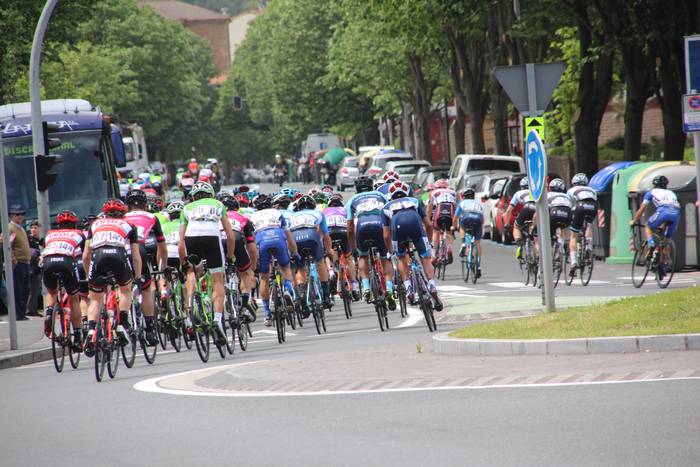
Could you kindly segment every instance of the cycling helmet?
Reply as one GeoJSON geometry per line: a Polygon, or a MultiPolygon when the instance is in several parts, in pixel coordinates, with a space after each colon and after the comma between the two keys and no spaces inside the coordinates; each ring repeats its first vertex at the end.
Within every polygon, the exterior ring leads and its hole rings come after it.
{"type": "Polygon", "coordinates": [[[192,175],[188,172],[184,172],[183,174],[182,172],[181,178],[192,178],[192,175]]]}
{"type": "Polygon", "coordinates": [[[449,184],[447,180],[445,179],[438,179],[434,184],[435,189],[444,189],[449,187],[449,184]]]}
{"type": "Polygon", "coordinates": [[[209,183],[200,181],[194,184],[190,192],[190,195],[194,200],[198,194],[200,198],[211,198],[215,197],[215,192],[213,188],[209,183]]]}
{"type": "Polygon", "coordinates": [[[96,216],[91,214],[86,216],[81,220],[81,230],[87,230],[95,219],[98,217],[96,216]]]}
{"type": "Polygon", "coordinates": [[[304,195],[295,202],[293,207],[294,211],[300,211],[306,209],[310,209],[312,210],[316,208],[317,204],[314,198],[308,195],[304,195]]]}
{"type": "Polygon", "coordinates": [[[435,187],[433,183],[428,183],[425,187],[425,191],[429,192],[435,189],[435,187]]]}
{"type": "Polygon", "coordinates": [[[169,203],[165,210],[167,214],[171,215],[172,218],[172,214],[179,214],[184,208],[184,203],[181,201],[174,201],[170,203],[169,203]]]}
{"type": "Polygon", "coordinates": [[[327,198],[326,193],[322,192],[317,192],[317,193],[313,195],[313,198],[317,205],[318,204],[326,204],[327,202],[327,198]]]}
{"type": "Polygon", "coordinates": [[[281,193],[280,193],[273,197],[272,202],[273,206],[278,207],[283,209],[287,209],[292,200],[291,197],[285,194],[281,193]]]}
{"type": "Polygon", "coordinates": [[[65,210],[60,213],[56,216],[56,221],[59,225],[67,223],[68,224],[77,224],[78,218],[75,212],[70,210],[65,210]]]}
{"type": "Polygon", "coordinates": [[[576,173],[572,178],[571,182],[572,186],[584,186],[588,185],[589,181],[588,177],[583,173],[576,173]]]}
{"type": "Polygon", "coordinates": [[[389,188],[388,193],[391,200],[407,196],[409,192],[409,188],[407,184],[399,180],[393,182],[389,188]]]}
{"type": "Polygon", "coordinates": [[[375,181],[374,181],[373,185],[373,189],[376,190],[378,190],[378,188],[385,184],[383,181],[379,180],[375,181]]]}
{"type": "Polygon", "coordinates": [[[292,200],[295,201],[299,199],[303,196],[304,196],[302,192],[297,191],[292,197],[292,200]]]}
{"type": "Polygon", "coordinates": [[[159,197],[156,197],[149,199],[148,207],[148,211],[152,213],[161,212],[164,208],[164,204],[163,200],[159,197]]]}
{"type": "Polygon", "coordinates": [[[519,183],[519,186],[521,190],[528,189],[529,187],[529,181],[527,176],[526,176],[522,178],[519,183]]]}
{"type": "Polygon", "coordinates": [[[128,206],[140,206],[145,207],[148,203],[148,198],[147,193],[140,189],[132,189],[125,195],[125,201],[128,206]]]}
{"type": "Polygon", "coordinates": [[[103,213],[109,216],[114,217],[122,217],[128,210],[127,205],[122,201],[118,199],[113,198],[106,201],[103,205],[103,213]]]}
{"type": "Polygon", "coordinates": [[[476,193],[474,188],[470,186],[470,187],[465,188],[462,192],[462,199],[474,199],[475,197],[475,193],[476,193]]]}
{"type": "Polygon", "coordinates": [[[286,187],[281,189],[280,189],[279,193],[285,195],[289,196],[291,199],[297,191],[291,188],[286,187]]]}
{"type": "Polygon", "coordinates": [[[250,201],[247,196],[244,195],[246,194],[240,194],[236,196],[236,200],[237,200],[240,206],[246,207],[250,206],[250,201]]]}
{"type": "Polygon", "coordinates": [[[313,187],[309,190],[308,194],[309,196],[313,196],[317,194],[321,190],[317,189],[319,188],[313,187]]]}
{"type": "Polygon", "coordinates": [[[328,200],[327,205],[329,207],[340,207],[344,206],[344,201],[342,195],[335,193],[330,196],[328,200]]]}
{"type": "Polygon", "coordinates": [[[392,170],[386,172],[383,176],[383,182],[386,183],[390,183],[399,180],[399,174],[392,170]]]}
{"type": "Polygon", "coordinates": [[[663,175],[659,175],[655,177],[654,176],[652,183],[654,188],[660,188],[664,189],[668,187],[669,181],[667,177],[663,175]]]}
{"type": "Polygon", "coordinates": [[[238,192],[241,193],[249,192],[250,190],[249,186],[245,185],[242,185],[238,187],[238,192]]]}
{"type": "Polygon", "coordinates": [[[271,200],[269,196],[264,194],[260,194],[254,198],[253,203],[253,207],[257,210],[261,210],[268,209],[272,208],[272,204],[271,200]]]}
{"type": "Polygon", "coordinates": [[[564,193],[566,190],[566,186],[564,181],[560,178],[555,178],[551,180],[549,185],[550,191],[564,193]]]}
{"type": "Polygon", "coordinates": [[[325,185],[321,188],[321,192],[326,193],[328,194],[333,193],[333,187],[329,185],[325,185]]]}
{"type": "Polygon", "coordinates": [[[234,196],[231,192],[226,190],[222,190],[216,195],[216,199],[226,206],[228,209],[228,207],[227,203],[231,200],[235,201],[235,197],[234,196]]]}
{"type": "Polygon", "coordinates": [[[372,191],[373,187],[373,181],[370,177],[363,175],[356,177],[354,182],[355,188],[357,193],[367,192],[368,191],[372,191]]]}

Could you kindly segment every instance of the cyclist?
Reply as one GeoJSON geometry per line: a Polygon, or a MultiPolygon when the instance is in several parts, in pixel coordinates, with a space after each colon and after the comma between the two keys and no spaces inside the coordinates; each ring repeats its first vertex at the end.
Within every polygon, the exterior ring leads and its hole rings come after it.
{"type": "Polygon", "coordinates": [[[383,207],[383,212],[386,219],[385,234],[391,236],[394,251],[397,255],[399,272],[403,281],[410,301],[413,302],[415,291],[409,277],[409,264],[404,247],[404,242],[412,242],[421,258],[422,267],[428,282],[429,290],[433,299],[435,310],[440,312],[443,308],[443,304],[439,298],[437,288],[433,278],[434,270],[431,260],[431,249],[427,233],[430,229],[430,224],[421,202],[415,198],[408,196],[409,188],[407,184],[399,180],[393,183],[389,190],[390,201],[383,207]]]}
{"type": "MultiPolygon", "coordinates": [[[[477,250],[477,278],[481,277],[481,257],[482,253],[481,244],[483,221],[483,210],[482,205],[479,201],[475,200],[475,189],[471,187],[467,187],[462,192],[462,200],[459,204],[455,212],[453,223],[458,226],[464,242],[466,241],[466,231],[472,230],[477,250]]],[[[466,247],[466,243],[463,243],[459,253],[460,257],[465,256],[466,247]]]]}
{"type": "Polygon", "coordinates": [[[359,266],[365,300],[369,303],[371,299],[371,290],[369,276],[369,263],[367,258],[369,253],[366,242],[372,240],[380,255],[384,274],[387,293],[387,304],[389,309],[396,310],[396,304],[393,295],[393,266],[388,253],[390,249],[390,237],[384,230],[386,221],[383,210],[387,200],[383,194],[373,190],[373,181],[369,176],[361,175],[354,180],[356,193],[346,204],[348,233],[351,249],[357,250],[359,258],[359,266]]]}
{"type": "MultiPolygon", "coordinates": [[[[333,254],[326,219],[316,208],[316,201],[311,197],[307,195],[302,197],[293,204],[294,212],[290,219],[290,229],[298,251],[309,250],[315,262],[321,284],[323,305],[330,310],[332,304],[329,283],[329,276],[328,269],[324,260],[325,252],[333,254]]],[[[307,278],[301,268],[296,272],[300,291],[305,291],[307,278]]],[[[306,305],[302,300],[302,306],[306,305]]]]}
{"type": "Polygon", "coordinates": [[[452,246],[454,239],[452,231],[453,218],[457,201],[455,190],[451,189],[446,179],[440,179],[435,182],[435,189],[431,191],[427,205],[427,217],[432,220],[432,244],[438,246],[441,233],[446,236],[447,248],[447,256],[448,264],[453,263],[453,253],[452,246]]]}
{"type": "Polygon", "coordinates": [[[182,190],[184,198],[188,198],[191,190],[195,183],[195,180],[189,172],[184,172],[180,180],[180,186],[182,190]]]}
{"type": "Polygon", "coordinates": [[[316,204],[316,209],[320,212],[324,211],[323,210],[327,205],[327,196],[325,192],[321,191],[315,193],[312,197],[314,200],[316,204]]]}
{"type": "Polygon", "coordinates": [[[161,223],[162,231],[165,239],[167,250],[167,266],[180,270],[180,262],[178,248],[180,237],[180,218],[184,205],[182,201],[174,201],[167,206],[165,212],[167,216],[166,221],[161,223]]]}
{"type": "Polygon", "coordinates": [[[293,214],[293,211],[289,209],[290,204],[292,200],[290,196],[284,193],[280,193],[272,199],[273,208],[280,210],[286,221],[288,225],[291,218],[293,214]]]}
{"type": "Polygon", "coordinates": [[[520,190],[515,193],[511,198],[509,205],[503,217],[503,223],[504,227],[511,224],[511,216],[514,210],[521,206],[521,208],[513,224],[513,238],[518,246],[516,252],[516,258],[520,259],[521,255],[522,239],[522,231],[525,227],[525,223],[532,221],[536,211],[536,206],[534,198],[530,195],[528,178],[525,176],[520,180],[519,185],[520,190]]]}
{"type": "MultiPolygon", "coordinates": [[[[235,247],[234,251],[236,270],[237,268],[240,278],[240,289],[243,312],[251,321],[255,321],[256,316],[253,308],[250,303],[250,291],[255,285],[255,277],[253,273],[253,268],[257,261],[257,251],[255,248],[255,240],[253,227],[249,219],[238,212],[239,206],[238,202],[230,192],[226,191],[221,191],[216,198],[225,206],[227,210],[226,214],[229,220],[235,236],[235,247]]],[[[222,239],[224,242],[227,238],[222,228],[222,239]]]]}
{"type": "Polygon", "coordinates": [[[399,180],[399,175],[394,171],[390,170],[385,172],[379,184],[375,189],[384,195],[385,197],[388,196],[388,191],[390,187],[395,181],[399,180]]]}
{"type": "MultiPolygon", "coordinates": [[[[652,189],[646,192],[639,208],[632,219],[631,224],[635,224],[639,222],[648,204],[651,204],[654,208],[654,212],[648,219],[645,228],[645,232],[650,251],[654,246],[654,240],[653,231],[660,228],[665,225],[666,226],[664,234],[667,239],[672,238],[677,228],[680,218],[680,204],[675,193],[667,189],[669,181],[667,177],[663,175],[657,175],[652,181],[652,189]]],[[[668,271],[660,271],[660,275],[664,275],[668,271]]]]}
{"type": "Polygon", "coordinates": [[[142,190],[134,189],[128,192],[125,200],[129,210],[124,217],[128,221],[136,227],[139,243],[140,254],[143,263],[142,274],[144,281],[141,285],[142,304],[146,325],[146,339],[150,345],[155,345],[157,341],[154,324],[155,305],[154,304],[153,283],[151,275],[151,270],[156,264],[161,271],[165,269],[168,255],[167,247],[160,222],[153,214],[147,211],[148,197],[142,190]]]}
{"type": "Polygon", "coordinates": [[[284,280],[283,290],[285,303],[289,311],[293,311],[293,305],[296,297],[292,281],[292,275],[290,265],[290,252],[293,257],[298,257],[297,247],[293,239],[287,223],[281,211],[272,208],[272,202],[267,195],[261,194],[256,197],[253,204],[256,210],[250,218],[256,233],[256,241],[260,258],[260,296],[263,302],[266,327],[272,326],[272,318],[269,301],[270,294],[269,279],[271,256],[274,256],[277,261],[284,280]]]}
{"type": "Polygon", "coordinates": [[[572,219],[572,198],[566,194],[566,185],[563,179],[555,178],[550,181],[547,197],[550,219],[550,237],[554,239],[557,235],[557,229],[561,230],[560,238],[564,240],[567,236],[567,231],[572,219]]]}
{"type": "Polygon", "coordinates": [[[103,206],[104,217],[96,219],[91,225],[88,231],[86,245],[83,254],[83,265],[88,274],[89,291],[88,318],[88,332],[85,348],[86,355],[90,357],[94,354],[94,337],[99,311],[103,303],[105,282],[104,277],[109,273],[113,274],[119,287],[118,296],[120,323],[117,327],[117,332],[122,339],[128,339],[127,335],[128,311],[131,307],[132,297],[131,293],[132,267],[136,282],[140,287],[146,283],[141,274],[142,265],[137,228],[124,218],[129,208],[119,199],[109,199],[103,206]],[[131,256],[131,265],[128,263],[131,256]]]}
{"type": "Polygon", "coordinates": [[[351,282],[353,300],[358,301],[360,295],[359,288],[359,284],[356,277],[354,257],[352,256],[348,237],[347,214],[344,204],[342,195],[338,194],[332,194],[328,201],[328,207],[323,210],[323,215],[326,219],[329,230],[329,235],[332,243],[339,242],[342,255],[346,258],[348,276],[351,282]]]}
{"type": "MultiPolygon", "coordinates": [[[[227,257],[232,263],[234,256],[234,234],[227,216],[227,210],[221,202],[215,199],[215,193],[213,187],[205,182],[198,182],[193,187],[191,192],[192,202],[185,206],[181,214],[179,253],[181,264],[185,265],[186,255],[195,255],[204,260],[211,274],[213,289],[214,319],[218,333],[217,341],[222,342],[225,338],[222,325],[225,293],[224,288],[224,254],[221,242],[221,225],[227,236],[227,257]]],[[[189,270],[187,280],[187,297],[191,296],[195,287],[195,279],[194,270],[189,270]]],[[[200,265],[190,265],[195,268],[200,265]]]]}
{"type": "Polygon", "coordinates": [[[571,178],[572,187],[566,192],[575,203],[572,220],[570,228],[572,234],[569,243],[570,260],[572,265],[570,274],[575,274],[576,262],[576,242],[580,235],[590,236],[590,229],[586,232],[582,232],[582,229],[584,221],[590,224],[596,218],[598,205],[597,204],[597,195],[596,191],[588,186],[588,177],[583,173],[578,173],[571,178]]]}
{"type": "Polygon", "coordinates": [[[77,229],[78,217],[73,211],[63,210],[56,218],[58,229],[50,230],[44,240],[44,248],[41,255],[42,263],[43,283],[47,291],[44,297],[45,315],[44,332],[48,338],[52,331],[51,326],[52,314],[56,299],[58,282],[55,275],[59,275],[70,300],[71,315],[74,331],[73,339],[75,348],[79,349],[81,345],[81,312],[78,292],[79,286],[76,260],[81,257],[85,244],[85,237],[82,231],[77,229]]]}

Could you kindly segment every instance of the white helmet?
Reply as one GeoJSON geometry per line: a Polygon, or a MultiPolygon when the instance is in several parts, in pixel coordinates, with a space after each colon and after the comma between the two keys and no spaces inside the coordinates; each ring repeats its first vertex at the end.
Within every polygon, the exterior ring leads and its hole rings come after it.
{"type": "Polygon", "coordinates": [[[200,181],[194,184],[190,192],[190,196],[194,198],[197,194],[202,193],[208,194],[208,197],[215,197],[215,192],[213,188],[209,183],[200,181]]]}

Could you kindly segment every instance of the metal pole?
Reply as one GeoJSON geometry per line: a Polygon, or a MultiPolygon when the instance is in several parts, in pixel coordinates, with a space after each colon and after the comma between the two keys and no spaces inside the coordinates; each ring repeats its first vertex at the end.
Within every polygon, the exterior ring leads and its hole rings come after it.
{"type": "MultiPolygon", "coordinates": [[[[35,160],[37,155],[47,155],[43,140],[40,87],[40,73],[42,48],[44,36],[51,16],[58,0],[47,0],[36,27],[31,51],[29,75],[30,85],[31,118],[32,132],[32,136],[35,160]]],[[[37,188],[37,208],[38,218],[40,225],[41,236],[44,237],[47,233],[50,221],[48,190],[40,191],[37,188]]],[[[35,174],[35,183],[38,188],[38,182],[35,174]]]]}
{"type": "MultiPolygon", "coordinates": [[[[696,235],[700,235],[700,132],[693,132],[694,154],[695,158],[696,176],[696,191],[698,203],[697,201],[696,205],[697,209],[696,210],[696,235]]],[[[698,264],[700,265],[700,261],[698,264]]]]}
{"type": "Polygon", "coordinates": [[[10,245],[8,205],[8,199],[5,178],[4,149],[3,150],[2,135],[5,126],[0,125],[0,222],[2,222],[3,238],[2,246],[4,258],[4,267],[7,295],[7,304],[9,320],[10,336],[10,346],[11,350],[17,350],[18,348],[14,286],[14,279],[12,265],[12,261],[10,245]]]}
{"type": "MultiPolygon", "coordinates": [[[[553,282],[553,273],[551,244],[549,224],[550,226],[546,188],[545,191],[537,202],[536,207],[537,223],[540,259],[540,270],[542,271],[543,289],[543,302],[548,312],[555,312],[555,302],[553,282]]],[[[535,65],[529,62],[526,66],[526,72],[528,95],[529,118],[537,116],[535,70],[535,65]]],[[[528,149],[523,145],[525,152],[528,149]]]]}

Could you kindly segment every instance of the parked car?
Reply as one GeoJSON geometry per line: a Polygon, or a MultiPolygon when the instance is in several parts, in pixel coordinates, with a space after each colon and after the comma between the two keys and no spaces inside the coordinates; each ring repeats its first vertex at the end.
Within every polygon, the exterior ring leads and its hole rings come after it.
{"type": "Polygon", "coordinates": [[[421,194],[423,189],[426,185],[434,183],[436,180],[448,177],[450,166],[448,165],[437,165],[435,166],[421,167],[411,182],[414,194],[417,196],[421,194]]]}
{"type": "Polygon", "coordinates": [[[450,169],[449,176],[449,180],[450,186],[456,189],[461,188],[457,185],[463,177],[474,172],[489,173],[519,173],[525,171],[525,166],[522,158],[518,156],[484,155],[460,155],[455,158],[450,169]]]}
{"type": "Polygon", "coordinates": [[[430,163],[424,160],[404,160],[400,161],[391,161],[386,164],[385,168],[385,172],[392,170],[398,174],[401,181],[410,184],[413,179],[420,168],[429,167],[430,163]]]}
{"type": "Polygon", "coordinates": [[[481,200],[482,204],[484,217],[483,226],[483,234],[485,238],[492,238],[493,226],[496,209],[495,208],[497,199],[500,198],[500,194],[507,179],[507,177],[500,176],[487,173],[476,173],[463,178],[463,183],[459,193],[469,185],[476,190],[475,199],[481,200]],[[491,197],[496,194],[495,198],[491,197]]]}
{"type": "Polygon", "coordinates": [[[348,156],[343,159],[338,172],[337,183],[337,189],[343,192],[345,188],[354,186],[354,181],[360,174],[358,163],[358,157],[348,156]]]}
{"type": "Polygon", "coordinates": [[[410,154],[402,152],[385,152],[372,157],[371,164],[364,173],[369,177],[376,178],[386,171],[386,166],[388,162],[397,161],[410,161],[414,160],[413,156],[410,154]]]}

